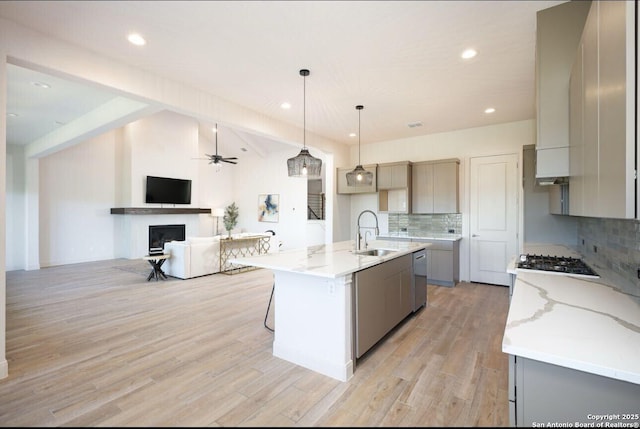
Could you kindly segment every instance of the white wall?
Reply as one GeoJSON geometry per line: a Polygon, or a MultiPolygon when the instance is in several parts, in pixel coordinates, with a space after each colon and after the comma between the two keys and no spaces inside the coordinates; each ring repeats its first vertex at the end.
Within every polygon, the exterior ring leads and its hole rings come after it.
{"type": "MultiPolygon", "coordinates": [[[[201,159],[205,153],[215,153],[215,143],[199,135],[197,120],[176,113],[165,111],[134,122],[124,127],[39,159],[38,229],[30,233],[39,233],[39,267],[117,258],[136,258],[148,253],[148,225],[185,223],[187,236],[206,236],[215,234],[215,219],[209,215],[111,215],[111,207],[159,207],[164,205],[144,203],[144,182],[147,175],[192,179],[192,203],[185,206],[203,208],[224,207],[235,201],[240,210],[238,229],[253,232],[276,231],[283,249],[324,243],[326,228],[325,222],[309,224],[306,218],[307,182],[303,179],[287,177],[286,159],[298,153],[298,148],[269,154],[265,157],[254,155],[239,156],[238,165],[222,164],[218,167],[201,159]],[[280,214],[278,223],[259,222],[257,216],[258,194],[275,193],[280,194],[280,214]]],[[[11,242],[24,243],[27,234],[24,230],[25,164],[21,148],[17,147],[12,152],[10,165],[11,177],[8,230],[12,231],[11,242]]],[[[23,245],[7,246],[13,269],[27,269],[23,245]]],[[[220,153],[227,147],[243,144],[234,133],[221,131],[219,138],[220,153]]],[[[218,226],[224,234],[224,226],[221,218],[218,226]]]]}
{"type": "Polygon", "coordinates": [[[115,165],[114,149],[116,145],[115,133],[111,132],[51,155],[40,160],[39,227],[40,257],[40,266],[46,266],[109,259],[114,259],[114,241],[113,218],[109,211],[114,201],[115,191],[114,187],[115,165]]]}
{"type": "Polygon", "coordinates": [[[199,136],[197,120],[170,112],[162,112],[37,160],[25,161],[22,147],[9,147],[7,175],[9,200],[7,205],[8,221],[6,225],[9,240],[7,249],[8,270],[35,268],[27,265],[25,244],[31,235],[38,234],[36,242],[39,252],[39,267],[108,259],[116,257],[135,258],[148,252],[148,225],[185,223],[187,236],[214,235],[215,219],[208,215],[110,215],[111,207],[160,207],[144,203],[144,182],[146,175],[192,179],[192,203],[186,207],[212,208],[229,202],[234,191],[232,187],[233,174],[230,169],[218,171],[205,160],[193,159],[215,151],[213,143],[199,136]],[[27,192],[25,183],[28,163],[38,166],[39,188],[35,208],[39,226],[32,229],[25,224],[27,192]]]}
{"type": "MultiPolygon", "coordinates": [[[[259,156],[245,157],[234,168],[234,186],[233,191],[234,199],[239,208],[239,219],[238,228],[244,229],[250,232],[263,232],[269,229],[275,231],[277,237],[282,243],[282,250],[299,247],[303,247],[309,244],[307,240],[307,221],[306,217],[307,195],[307,181],[303,178],[289,178],[286,160],[296,155],[300,151],[292,146],[292,149],[272,153],[263,158],[259,156]],[[279,201],[280,207],[278,223],[258,221],[258,208],[259,194],[279,194],[279,201]]],[[[314,156],[321,157],[320,153],[314,152],[314,156]]]]}
{"type": "Polygon", "coordinates": [[[26,190],[24,164],[24,148],[16,145],[7,145],[6,182],[6,241],[7,245],[6,260],[6,270],[10,271],[22,268],[26,266],[26,249],[25,236],[26,224],[25,220],[26,200],[25,201],[26,190]]]}

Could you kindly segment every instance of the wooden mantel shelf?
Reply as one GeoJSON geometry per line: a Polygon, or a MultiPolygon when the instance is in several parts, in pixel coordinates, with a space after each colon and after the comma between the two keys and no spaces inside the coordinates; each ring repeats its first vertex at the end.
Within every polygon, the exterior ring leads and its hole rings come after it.
{"type": "Polygon", "coordinates": [[[124,208],[111,208],[111,214],[134,215],[146,215],[169,214],[211,214],[211,208],[167,208],[145,207],[126,207],[124,208]]]}

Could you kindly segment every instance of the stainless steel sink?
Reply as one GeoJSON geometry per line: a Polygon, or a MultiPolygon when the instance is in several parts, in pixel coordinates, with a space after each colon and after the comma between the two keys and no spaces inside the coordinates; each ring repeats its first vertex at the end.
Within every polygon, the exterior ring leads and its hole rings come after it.
{"type": "Polygon", "coordinates": [[[381,249],[377,248],[379,249],[375,249],[363,250],[354,252],[355,254],[367,256],[383,256],[396,252],[396,250],[386,249],[381,249]]]}

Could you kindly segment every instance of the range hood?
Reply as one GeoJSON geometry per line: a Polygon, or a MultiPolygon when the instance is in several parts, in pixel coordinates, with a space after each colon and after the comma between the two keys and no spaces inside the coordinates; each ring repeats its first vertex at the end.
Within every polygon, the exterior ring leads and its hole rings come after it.
{"type": "Polygon", "coordinates": [[[540,186],[560,185],[564,185],[569,183],[569,177],[563,177],[537,177],[536,180],[536,184],[540,186]]]}
{"type": "Polygon", "coordinates": [[[536,147],[536,183],[541,186],[550,185],[566,184],[569,180],[569,147],[559,147],[544,149],[540,149],[538,145],[536,147]]]}

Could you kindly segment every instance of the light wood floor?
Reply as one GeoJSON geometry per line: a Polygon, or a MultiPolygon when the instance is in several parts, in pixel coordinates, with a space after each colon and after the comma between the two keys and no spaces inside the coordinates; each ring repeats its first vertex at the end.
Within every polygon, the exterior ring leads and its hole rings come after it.
{"type": "Polygon", "coordinates": [[[428,285],[428,306],[405,321],[357,363],[354,378],[343,383],[272,356],[272,333],[262,326],[273,280],[271,271],[261,269],[232,276],[220,274],[187,280],[145,281],[150,266],[144,261],[122,259],[7,273],[6,355],[9,362],[9,377],[0,380],[0,426],[402,426],[508,426],[507,389],[508,357],[500,351],[508,304],[508,288],[464,282],[452,288],[428,285]]]}

